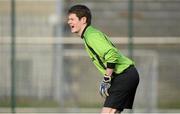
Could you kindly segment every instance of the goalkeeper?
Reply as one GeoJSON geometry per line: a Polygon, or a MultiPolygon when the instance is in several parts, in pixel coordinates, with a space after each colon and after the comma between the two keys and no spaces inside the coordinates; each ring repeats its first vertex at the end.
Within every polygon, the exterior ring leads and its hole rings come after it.
{"type": "Polygon", "coordinates": [[[118,50],[112,43],[106,35],[100,31],[91,26],[91,13],[89,9],[89,8],[84,5],[75,5],[70,8],[68,12],[68,23],[70,27],[72,33],[75,33],[81,37],[84,42],[85,48],[90,57],[97,68],[103,75],[103,79],[100,85],[100,93],[105,99],[104,106],[102,109],[101,113],[113,113],[122,112],[124,108],[131,109],[132,109],[133,104],[137,86],[138,86],[139,80],[139,76],[137,71],[134,65],[134,62],[125,56],[120,52],[118,50]]]}

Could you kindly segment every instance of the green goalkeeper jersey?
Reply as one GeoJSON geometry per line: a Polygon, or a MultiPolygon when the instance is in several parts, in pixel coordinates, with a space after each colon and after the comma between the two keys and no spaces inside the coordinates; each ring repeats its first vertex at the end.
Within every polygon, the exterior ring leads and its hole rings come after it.
{"type": "Polygon", "coordinates": [[[100,31],[96,29],[91,26],[87,26],[84,30],[81,36],[84,42],[86,50],[88,54],[99,71],[104,75],[106,72],[106,68],[109,68],[114,69],[114,73],[118,74],[121,73],[131,65],[135,64],[134,63],[134,62],[125,56],[120,52],[118,50],[112,43],[106,35],[100,31]]]}

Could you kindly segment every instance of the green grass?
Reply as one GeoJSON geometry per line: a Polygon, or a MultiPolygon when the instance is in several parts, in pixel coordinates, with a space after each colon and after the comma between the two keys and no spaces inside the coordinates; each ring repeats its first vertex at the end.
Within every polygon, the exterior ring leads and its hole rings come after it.
{"type": "MultiPolygon", "coordinates": [[[[57,107],[58,105],[58,103],[52,100],[43,99],[41,100],[36,99],[24,98],[18,98],[16,101],[16,107],[57,107]]],[[[11,102],[10,99],[0,99],[0,107],[10,107],[11,106],[11,102]]]]}
{"type": "MultiPolygon", "coordinates": [[[[38,108],[45,107],[59,107],[59,104],[55,101],[49,99],[45,99],[39,100],[40,99],[31,98],[19,97],[18,99],[17,97],[16,103],[16,107],[34,107],[38,108]]],[[[85,102],[79,102],[75,103],[67,102],[63,105],[66,107],[67,105],[67,107],[72,106],[72,107],[76,105],[77,107],[86,108],[98,108],[102,107],[102,104],[94,102],[93,103],[85,102]]],[[[0,99],[0,107],[11,107],[11,103],[10,99],[6,98],[7,99],[0,99]]]]}
{"type": "Polygon", "coordinates": [[[100,108],[104,105],[103,104],[97,103],[87,103],[81,102],[80,104],[79,102],[79,107],[84,108],[100,108]]]}
{"type": "MultiPolygon", "coordinates": [[[[22,98],[17,98],[16,103],[16,107],[34,107],[38,108],[45,107],[59,107],[59,106],[58,102],[54,101],[50,99],[41,99],[41,100],[34,98],[24,98],[20,97],[22,98]]],[[[158,103],[158,108],[163,109],[180,109],[180,100],[176,99],[178,100],[160,100],[158,103]]],[[[102,104],[97,102],[98,103],[94,102],[92,103],[84,102],[77,102],[76,104],[68,103],[64,105],[67,106],[75,105],[82,108],[101,108],[102,106],[102,104]]],[[[1,98],[0,101],[0,107],[11,107],[11,102],[9,98],[1,98]]]]}
{"type": "Polygon", "coordinates": [[[160,101],[158,104],[158,108],[163,109],[180,109],[180,100],[175,100],[177,101],[173,100],[174,101],[167,100],[169,101],[160,101]]]}

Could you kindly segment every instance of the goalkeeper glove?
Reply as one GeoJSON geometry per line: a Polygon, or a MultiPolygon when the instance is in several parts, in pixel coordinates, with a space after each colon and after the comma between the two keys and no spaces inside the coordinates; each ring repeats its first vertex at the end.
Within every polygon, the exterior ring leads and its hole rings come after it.
{"type": "Polygon", "coordinates": [[[100,91],[99,89],[100,94],[102,97],[106,97],[109,96],[108,89],[110,88],[111,84],[111,76],[106,76],[106,74],[103,78],[103,79],[100,85],[100,91]]]}

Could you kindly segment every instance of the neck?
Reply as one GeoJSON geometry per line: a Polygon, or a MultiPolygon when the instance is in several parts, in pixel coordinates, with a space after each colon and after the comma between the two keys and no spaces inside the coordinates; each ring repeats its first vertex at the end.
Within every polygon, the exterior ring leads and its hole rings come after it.
{"type": "Polygon", "coordinates": [[[82,29],[78,32],[78,36],[82,36],[83,32],[87,25],[88,24],[84,24],[81,28],[82,29]]]}

